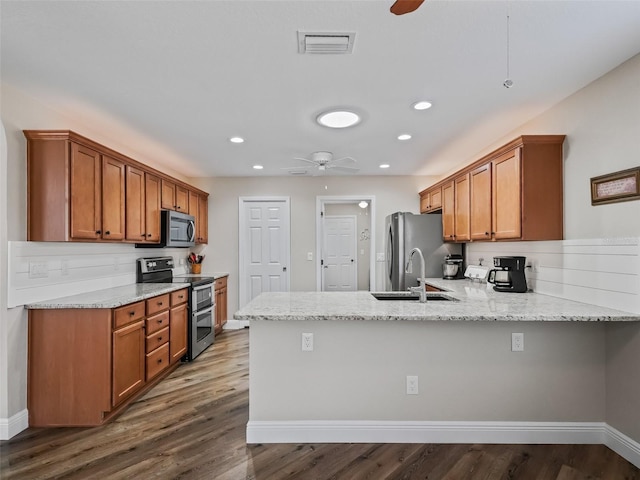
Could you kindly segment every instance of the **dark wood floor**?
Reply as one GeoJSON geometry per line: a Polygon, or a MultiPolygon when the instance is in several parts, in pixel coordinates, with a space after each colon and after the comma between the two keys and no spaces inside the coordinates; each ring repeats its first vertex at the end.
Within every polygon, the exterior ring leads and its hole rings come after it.
{"type": "Polygon", "coordinates": [[[270,479],[398,479],[512,479],[563,480],[586,479],[640,479],[640,471],[606,447],[599,445],[455,445],[433,444],[303,444],[245,445],[245,428],[248,416],[248,330],[220,334],[213,346],[192,363],[183,365],[110,424],[98,428],[28,429],[9,441],[0,442],[0,479],[205,479],[209,480],[270,479]]]}

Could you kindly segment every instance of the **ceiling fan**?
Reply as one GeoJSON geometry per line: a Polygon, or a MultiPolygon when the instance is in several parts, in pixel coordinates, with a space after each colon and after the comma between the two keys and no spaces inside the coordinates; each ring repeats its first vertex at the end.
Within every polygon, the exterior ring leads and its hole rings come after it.
{"type": "Polygon", "coordinates": [[[415,11],[422,4],[424,0],[396,0],[394,4],[391,6],[390,11],[396,15],[401,15],[415,11]]]}
{"type": "MultiPolygon", "coordinates": [[[[345,157],[334,159],[332,152],[322,151],[311,153],[311,159],[297,157],[294,159],[312,164],[317,170],[317,174],[322,174],[334,172],[354,173],[360,170],[357,168],[338,164],[341,162],[355,163],[357,161],[351,157],[345,157]]],[[[289,167],[284,169],[289,171],[289,173],[294,174],[303,175],[307,173],[305,167],[289,167]]]]}

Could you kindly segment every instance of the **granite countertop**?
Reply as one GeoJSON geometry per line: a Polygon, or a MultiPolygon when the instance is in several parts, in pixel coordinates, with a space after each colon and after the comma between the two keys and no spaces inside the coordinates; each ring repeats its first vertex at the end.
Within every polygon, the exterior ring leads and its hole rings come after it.
{"type": "Polygon", "coordinates": [[[495,292],[488,284],[462,280],[427,279],[427,283],[442,289],[457,301],[432,301],[425,304],[414,301],[379,301],[368,292],[273,292],[261,294],[233,315],[235,319],[252,320],[363,320],[464,321],[640,321],[640,315],[530,292],[526,293],[515,293],[495,292]]]}
{"type": "Polygon", "coordinates": [[[43,301],[26,305],[25,308],[30,309],[58,309],[81,308],[91,309],[104,308],[113,308],[128,304],[188,287],[183,283],[146,283],[144,284],[133,284],[85,293],[43,301]]]}
{"type": "MultiPolygon", "coordinates": [[[[148,283],[144,284],[133,284],[110,288],[43,301],[25,305],[26,309],[55,309],[78,308],[113,308],[128,304],[188,287],[185,283],[148,283]]],[[[228,276],[229,272],[216,272],[212,273],[174,275],[174,278],[183,277],[211,277],[216,280],[228,276]]]]}

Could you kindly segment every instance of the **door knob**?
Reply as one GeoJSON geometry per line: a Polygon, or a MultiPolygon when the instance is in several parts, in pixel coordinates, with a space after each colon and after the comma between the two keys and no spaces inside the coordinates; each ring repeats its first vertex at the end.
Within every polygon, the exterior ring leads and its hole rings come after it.
{"type": "Polygon", "coordinates": [[[282,271],[285,272],[287,271],[287,267],[285,267],[287,266],[283,267],[282,271]]]}

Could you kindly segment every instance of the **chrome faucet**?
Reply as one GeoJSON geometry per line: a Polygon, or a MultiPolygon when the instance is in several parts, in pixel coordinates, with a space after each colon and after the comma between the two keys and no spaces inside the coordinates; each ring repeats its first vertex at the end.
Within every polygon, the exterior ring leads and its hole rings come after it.
{"type": "Polygon", "coordinates": [[[419,297],[419,301],[422,303],[426,303],[427,299],[425,281],[425,273],[426,267],[424,258],[423,254],[420,249],[416,247],[411,250],[406,266],[405,273],[412,273],[412,259],[414,254],[418,253],[421,262],[420,269],[421,267],[420,276],[418,279],[419,283],[419,287],[410,287],[409,290],[413,293],[418,293],[419,297]]]}

